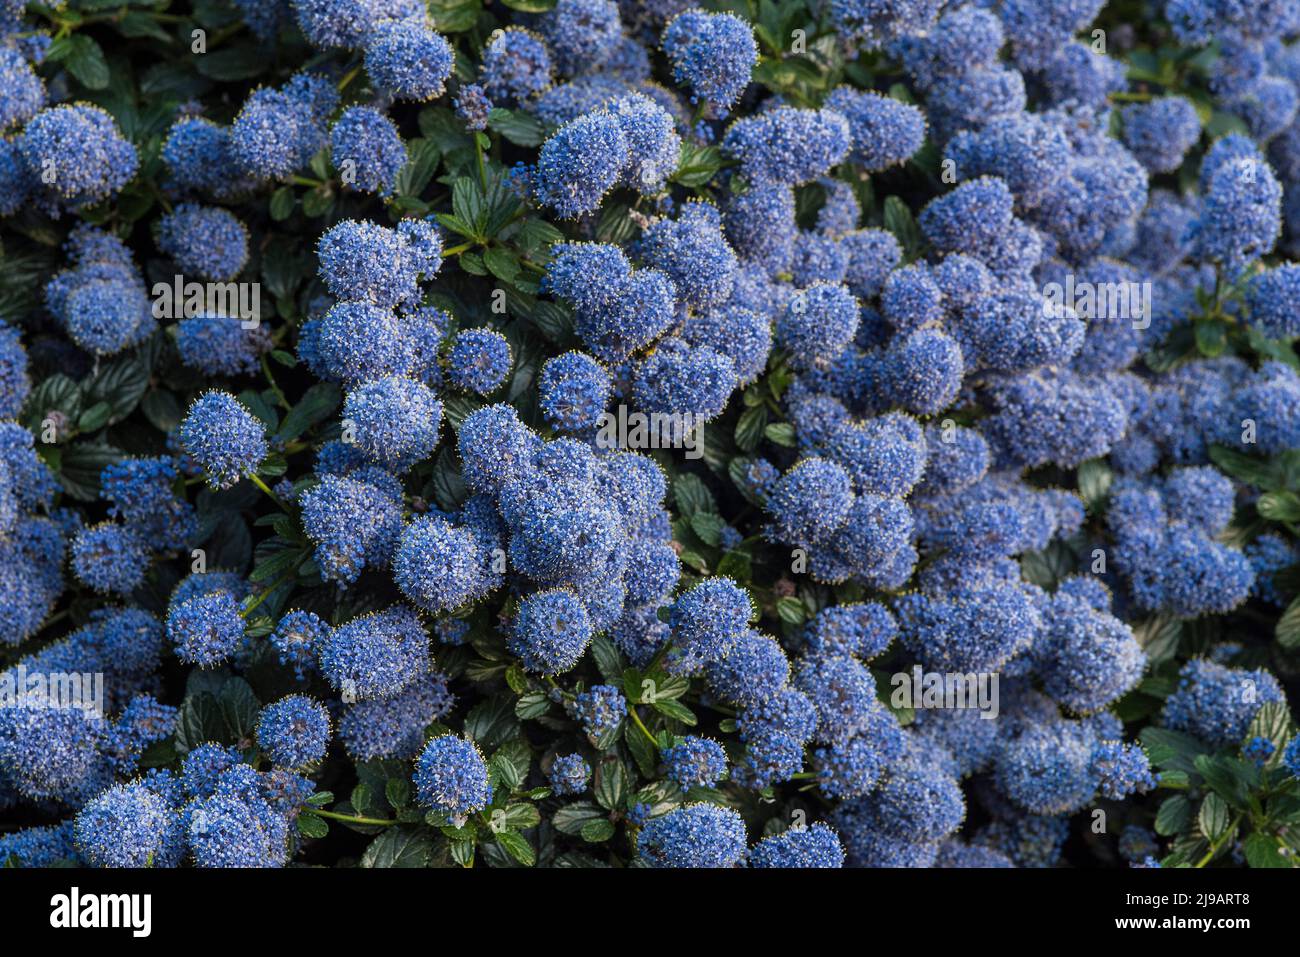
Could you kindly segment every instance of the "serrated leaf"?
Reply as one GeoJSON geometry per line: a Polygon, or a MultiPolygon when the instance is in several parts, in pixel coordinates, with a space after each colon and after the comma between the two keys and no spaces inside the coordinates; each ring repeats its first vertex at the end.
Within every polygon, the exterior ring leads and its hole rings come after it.
{"type": "Polygon", "coordinates": [[[651,704],[655,709],[669,717],[679,721],[688,726],[694,727],[697,723],[697,719],[694,713],[679,701],[675,699],[662,699],[656,698],[651,704]]]}
{"type": "Polygon", "coordinates": [[[1077,472],[1079,493],[1086,507],[1094,511],[1106,498],[1113,480],[1113,473],[1104,459],[1091,459],[1080,464],[1077,472]]]}
{"type": "Polygon", "coordinates": [[[405,778],[395,777],[387,780],[385,787],[385,794],[389,803],[396,811],[408,806],[410,799],[410,783],[405,778]]]}
{"type": "Polygon", "coordinates": [[[501,831],[495,835],[495,841],[513,858],[524,867],[532,867],[536,861],[536,854],[532,846],[524,836],[514,831],[501,831]]]}
{"type": "Polygon", "coordinates": [[[87,89],[100,90],[108,87],[111,77],[108,65],[100,46],[93,38],[82,32],[66,38],[68,45],[67,53],[62,59],[69,72],[87,89]]]}
{"type": "Polygon", "coordinates": [[[481,0],[428,0],[427,5],[437,31],[445,33],[457,33],[467,31],[473,27],[482,9],[481,0]]]}
{"type": "Polygon", "coordinates": [[[616,759],[605,758],[597,763],[592,791],[599,805],[610,811],[621,809],[627,792],[627,778],[622,763],[616,759]]]}
{"type": "Polygon", "coordinates": [[[491,246],[483,252],[483,263],[493,275],[505,282],[513,282],[519,275],[521,267],[516,256],[501,246],[491,246]]]}
{"type": "Polygon", "coordinates": [[[1188,799],[1182,793],[1171,797],[1164,801],[1158,810],[1154,825],[1156,833],[1163,836],[1170,836],[1182,833],[1189,826],[1191,819],[1191,805],[1188,799]]]}
{"type": "Polygon", "coordinates": [[[592,802],[580,801],[560,807],[552,816],[551,823],[554,828],[562,833],[574,836],[579,835],[584,825],[591,821],[604,818],[607,813],[598,806],[592,802]]]}
{"type": "Polygon", "coordinates": [[[894,234],[908,259],[914,258],[918,254],[924,243],[920,229],[910,209],[904,201],[897,196],[890,196],[885,199],[883,207],[883,224],[885,229],[894,234]]]}
{"type": "Polygon", "coordinates": [[[500,134],[508,141],[518,146],[529,147],[539,146],[545,138],[545,129],[540,121],[531,115],[522,111],[514,111],[494,107],[488,114],[487,122],[490,129],[500,134]]]}
{"type": "Polygon", "coordinates": [[[1269,835],[1258,832],[1252,832],[1243,843],[1243,848],[1247,862],[1253,868],[1287,868],[1293,866],[1288,859],[1282,856],[1280,846],[1277,840],[1269,835]]]}
{"type": "Polygon", "coordinates": [[[672,484],[674,497],[679,513],[684,517],[689,517],[700,511],[716,512],[717,506],[712,494],[701,478],[691,473],[682,473],[675,478],[672,484]]]}
{"type": "Polygon", "coordinates": [[[509,828],[522,831],[537,826],[541,821],[541,814],[535,805],[522,803],[508,805],[504,812],[504,821],[509,828]]]}
{"type": "Polygon", "coordinates": [[[1275,625],[1275,636],[1279,644],[1285,649],[1295,649],[1300,647],[1300,596],[1296,596],[1278,619],[1275,625]]]}
{"type": "Polygon", "coordinates": [[[688,188],[697,188],[706,185],[722,167],[722,155],[715,146],[700,146],[684,141],[677,166],[670,180],[688,188]]]}
{"type": "Polygon", "coordinates": [[[1203,835],[1211,841],[1216,841],[1226,832],[1230,822],[1231,814],[1229,806],[1217,793],[1211,792],[1204,799],[1198,813],[1198,824],[1203,835]]]}
{"type": "Polygon", "coordinates": [[[326,820],[315,814],[305,811],[297,817],[297,828],[305,837],[318,839],[326,837],[329,832],[329,826],[326,820]]]}
{"type": "Polygon", "coordinates": [[[288,442],[301,436],[305,431],[329,417],[336,411],[341,403],[342,397],[338,386],[333,383],[316,383],[306,389],[302,396],[294,406],[285,416],[277,433],[281,440],[288,442]]]}
{"type": "Polygon", "coordinates": [[[277,222],[282,221],[291,216],[297,204],[296,192],[289,186],[281,186],[272,193],[269,205],[269,211],[272,219],[277,222]]]}
{"type": "Polygon", "coordinates": [[[431,858],[433,849],[431,839],[421,831],[400,827],[390,827],[371,842],[362,856],[360,863],[363,868],[420,868],[427,867],[431,858]]]}
{"type": "Polygon", "coordinates": [[[521,720],[530,720],[540,717],[550,710],[551,703],[548,695],[543,692],[531,692],[520,697],[515,706],[515,714],[521,720]]]}
{"type": "Polygon", "coordinates": [[[101,473],[106,466],[120,461],[126,455],[119,449],[106,443],[90,442],[76,442],[63,449],[58,470],[59,481],[65,493],[80,501],[93,502],[98,498],[101,473]]]}
{"type": "Polygon", "coordinates": [[[199,73],[211,79],[226,82],[250,79],[261,74],[271,65],[271,61],[262,49],[251,44],[226,47],[196,55],[195,66],[199,73]]]}
{"type": "Polygon", "coordinates": [[[1289,491],[1271,491],[1260,495],[1256,502],[1256,509],[1260,516],[1271,521],[1288,522],[1294,522],[1300,520],[1300,497],[1289,491]]]}
{"type": "Polygon", "coordinates": [[[582,826],[580,833],[582,838],[589,843],[599,843],[607,840],[613,836],[615,832],[614,825],[606,818],[589,821],[582,826]]]}
{"type": "Polygon", "coordinates": [[[777,612],[782,621],[794,625],[800,625],[806,618],[806,610],[802,601],[797,597],[789,596],[777,600],[777,612]]]}

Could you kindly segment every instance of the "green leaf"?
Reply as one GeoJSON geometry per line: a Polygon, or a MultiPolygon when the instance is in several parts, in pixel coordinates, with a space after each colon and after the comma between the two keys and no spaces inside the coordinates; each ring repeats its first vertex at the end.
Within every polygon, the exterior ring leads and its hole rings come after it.
{"type": "Polygon", "coordinates": [[[562,833],[575,836],[580,834],[584,825],[594,820],[603,819],[607,813],[598,806],[592,802],[580,801],[560,807],[552,816],[551,823],[554,828],[562,833]]]}
{"type": "Polygon", "coordinates": [[[1164,801],[1158,810],[1154,825],[1156,833],[1163,836],[1170,836],[1181,833],[1186,830],[1191,820],[1191,805],[1186,796],[1179,794],[1171,797],[1164,801]]]}
{"type": "Polygon", "coordinates": [[[1245,839],[1243,847],[1246,859],[1250,866],[1256,868],[1287,868],[1292,866],[1286,857],[1282,857],[1281,848],[1276,838],[1260,832],[1253,832],[1245,839]]]}
{"type": "Polygon", "coordinates": [[[706,185],[722,167],[722,157],[720,152],[715,146],[698,146],[689,142],[684,142],[682,148],[677,168],[670,180],[688,188],[697,188],[706,185]]]}
{"type": "Polygon", "coordinates": [[[109,68],[101,47],[92,37],[82,32],[66,38],[68,46],[66,56],[62,57],[68,70],[81,84],[89,89],[98,90],[107,88],[111,78],[109,68]]]}
{"type": "Polygon", "coordinates": [[[156,428],[165,433],[170,432],[182,422],[182,412],[174,395],[170,392],[162,390],[155,390],[147,393],[141,400],[140,408],[146,419],[156,428]]]}
{"type": "Polygon", "coordinates": [[[517,10],[530,13],[541,13],[553,9],[556,4],[556,0],[501,0],[506,7],[517,10]]]}
{"type": "Polygon", "coordinates": [[[593,658],[603,677],[608,681],[614,681],[622,672],[624,664],[622,656],[618,649],[610,639],[603,635],[599,635],[593,639],[591,647],[593,658]]]}
{"type": "Polygon", "coordinates": [[[607,840],[615,834],[615,827],[608,819],[602,818],[601,819],[589,821],[582,826],[580,833],[582,838],[589,843],[599,843],[607,840]]]}
{"type": "Polygon", "coordinates": [[[276,189],[271,196],[269,207],[271,218],[276,221],[283,221],[292,215],[297,203],[296,193],[291,186],[283,186],[276,189]]]}
{"type": "Polygon", "coordinates": [[[77,382],[59,372],[47,378],[28,395],[23,411],[23,422],[39,439],[43,430],[43,421],[53,412],[58,412],[70,423],[75,422],[80,413],[83,403],[81,389],[77,382]]]}
{"type": "Polygon", "coordinates": [[[521,720],[531,720],[541,716],[550,710],[551,703],[548,695],[544,692],[531,692],[520,697],[515,706],[515,714],[521,720]]]}
{"type": "Polygon", "coordinates": [[[705,544],[716,547],[720,544],[722,532],[726,525],[725,521],[717,514],[710,512],[697,512],[690,516],[690,524],[693,531],[705,544]]]}
{"type": "Polygon", "coordinates": [[[1206,755],[1199,755],[1194,761],[1195,768],[1205,779],[1207,784],[1232,806],[1240,808],[1245,807],[1250,785],[1248,776],[1253,768],[1236,759],[1206,755]]]}
{"type": "Polygon", "coordinates": [[[488,271],[480,254],[467,251],[460,254],[457,258],[458,263],[464,271],[472,275],[479,276],[484,276],[488,275],[488,271]]]}
{"type": "Polygon", "coordinates": [[[1133,629],[1135,636],[1145,652],[1151,664],[1156,664],[1172,658],[1177,651],[1183,634],[1183,624],[1180,620],[1156,616],[1136,625],[1133,629]]]}
{"type": "Polygon", "coordinates": [[[135,409],[148,388],[152,367],[153,350],[146,345],[133,354],[127,353],[115,357],[102,365],[97,375],[84,385],[84,402],[87,407],[100,402],[106,402],[112,410],[108,420],[109,425],[123,420],[135,409]]]}
{"type": "Polygon", "coordinates": [[[507,806],[504,812],[504,820],[508,827],[515,830],[525,830],[538,825],[541,821],[541,813],[534,804],[516,803],[507,806]]]}
{"type": "Polygon", "coordinates": [[[466,840],[450,840],[449,844],[450,852],[453,861],[462,867],[471,867],[475,856],[475,842],[466,840]]]}
{"type": "Polygon", "coordinates": [[[513,858],[524,867],[532,867],[536,861],[536,854],[532,846],[524,836],[514,831],[503,831],[495,834],[495,841],[513,858]]]}
{"type": "Polygon", "coordinates": [[[251,44],[244,44],[235,46],[223,47],[214,51],[196,55],[195,65],[200,74],[214,80],[228,82],[250,79],[261,74],[271,66],[273,61],[261,47],[251,44]]]}
{"type": "Polygon", "coordinates": [[[173,38],[154,18],[143,12],[131,10],[125,13],[120,20],[113,21],[113,25],[124,37],[135,38],[149,37],[165,44],[170,44],[174,42],[173,38]]]}
{"type": "Polygon", "coordinates": [[[777,445],[788,448],[794,448],[798,441],[793,424],[784,422],[768,424],[763,432],[766,439],[777,445]]]}
{"type": "Polygon", "coordinates": [[[637,730],[625,737],[629,751],[636,763],[638,769],[644,777],[649,778],[653,777],[658,761],[658,749],[642,734],[637,730]]]}
{"type": "Polygon", "coordinates": [[[1296,596],[1288,606],[1275,624],[1275,635],[1279,644],[1285,649],[1295,649],[1300,646],[1300,596],[1296,596]]]}
{"type": "Polygon", "coordinates": [[[692,711],[675,699],[656,699],[650,703],[655,709],[671,718],[679,721],[688,726],[694,727],[697,723],[697,718],[692,711]]]}
{"type": "Polygon", "coordinates": [[[494,771],[498,787],[503,787],[507,791],[512,792],[518,788],[528,776],[532,758],[532,751],[523,739],[517,738],[506,743],[494,753],[489,763],[490,769],[494,771]]]}
{"type": "Polygon", "coordinates": [[[410,783],[403,777],[394,777],[387,780],[385,787],[385,794],[389,803],[396,811],[408,806],[410,799],[410,783]]]}
{"type": "Polygon", "coordinates": [[[310,218],[319,218],[324,216],[332,209],[334,202],[333,196],[326,187],[316,187],[304,193],[302,199],[303,214],[310,218]]]}
{"type": "Polygon", "coordinates": [[[437,143],[427,138],[416,138],[407,143],[408,159],[396,177],[394,188],[397,195],[416,197],[422,193],[434,176],[442,155],[437,143]]]}
{"type": "Polygon", "coordinates": [[[753,452],[759,445],[763,438],[768,419],[768,411],[765,406],[759,405],[745,410],[739,417],[735,430],[735,440],[738,448],[745,452],[753,452]]]}
{"type": "Polygon", "coordinates": [[[492,246],[485,250],[483,256],[484,264],[493,275],[505,282],[513,282],[519,275],[521,268],[517,257],[507,249],[499,246],[492,246]]]}
{"type": "Polygon", "coordinates": [[[717,508],[713,495],[701,478],[691,473],[682,473],[675,478],[672,484],[674,497],[680,515],[688,518],[701,511],[716,512],[717,508]]]}
{"type": "Polygon", "coordinates": [[[1246,741],[1257,737],[1266,739],[1273,744],[1276,753],[1265,766],[1275,766],[1275,759],[1280,761],[1281,752],[1291,737],[1291,722],[1285,702],[1271,701],[1263,704],[1253,718],[1245,736],[1246,741]]]}
{"type": "Polygon", "coordinates": [[[77,442],[63,449],[58,472],[59,481],[65,493],[79,501],[90,502],[97,500],[100,487],[100,477],[104,468],[121,460],[126,454],[114,446],[97,442],[77,442]]]}
{"type": "Polygon", "coordinates": [[[1091,459],[1080,464],[1077,475],[1080,495],[1087,509],[1094,510],[1103,503],[1109,492],[1113,479],[1113,473],[1104,459],[1091,459]]]}
{"type": "Polygon", "coordinates": [[[1190,771],[1195,769],[1194,761],[1205,749],[1201,742],[1192,736],[1152,725],[1144,728],[1140,733],[1140,741],[1151,763],[1159,767],[1190,771]]]}
{"type": "Polygon", "coordinates": [[[1216,841],[1227,831],[1231,818],[1231,812],[1227,803],[1217,793],[1211,792],[1204,798],[1198,814],[1198,824],[1203,835],[1211,841],[1216,841]]]}
{"type": "Polygon", "coordinates": [[[427,867],[432,856],[433,847],[431,839],[425,834],[417,830],[400,827],[389,827],[371,842],[362,856],[360,866],[368,868],[420,868],[427,867]]]}
{"type": "Polygon", "coordinates": [[[101,428],[107,423],[112,411],[110,406],[107,402],[101,401],[86,409],[77,420],[77,428],[83,432],[94,432],[101,428]]]}
{"type": "Polygon", "coordinates": [[[482,9],[481,0],[427,0],[427,5],[437,31],[445,33],[454,33],[467,31],[473,27],[482,9]]]}
{"type": "Polygon", "coordinates": [[[1221,321],[1215,320],[1198,321],[1195,326],[1195,338],[1198,351],[1204,356],[1212,358],[1221,355],[1226,348],[1227,344],[1226,326],[1221,321]]]}
{"type": "Polygon", "coordinates": [[[297,818],[297,828],[305,837],[317,839],[327,837],[329,830],[329,826],[326,820],[313,813],[304,810],[297,818]]]}
{"type": "Polygon", "coordinates": [[[545,138],[545,129],[540,121],[531,115],[522,111],[512,111],[501,108],[493,108],[488,115],[487,121],[489,129],[501,134],[506,140],[518,146],[529,147],[539,146],[545,138]]]}
{"type": "Polygon", "coordinates": [[[464,726],[465,733],[477,742],[483,750],[493,750],[519,733],[519,724],[515,712],[515,697],[509,693],[496,695],[480,702],[471,709],[466,718],[464,726]]]}
{"type": "Polygon", "coordinates": [[[885,229],[894,234],[908,259],[914,258],[924,246],[923,236],[910,209],[904,201],[897,196],[890,196],[885,199],[883,207],[883,224],[885,229]]]}
{"type": "Polygon", "coordinates": [[[310,428],[331,416],[340,405],[342,396],[338,386],[333,383],[316,383],[306,389],[301,398],[287,414],[277,433],[280,439],[288,443],[299,437],[310,428]]]}
{"type": "Polygon", "coordinates": [[[1220,445],[1211,445],[1209,449],[1209,457],[1218,468],[1230,476],[1248,484],[1254,485],[1266,490],[1277,488],[1282,484],[1281,476],[1272,463],[1252,457],[1220,445]]]}
{"type": "Polygon", "coordinates": [[[802,624],[806,617],[806,611],[802,600],[794,596],[786,596],[777,601],[777,612],[782,621],[794,625],[802,624]]]}
{"type": "Polygon", "coordinates": [[[622,762],[615,758],[604,758],[596,764],[593,792],[598,804],[610,811],[621,809],[627,793],[627,778],[622,762]]]}
{"type": "Polygon", "coordinates": [[[1300,520],[1300,497],[1289,491],[1270,491],[1263,494],[1256,500],[1256,508],[1260,516],[1271,521],[1288,522],[1295,522],[1300,520]]]}

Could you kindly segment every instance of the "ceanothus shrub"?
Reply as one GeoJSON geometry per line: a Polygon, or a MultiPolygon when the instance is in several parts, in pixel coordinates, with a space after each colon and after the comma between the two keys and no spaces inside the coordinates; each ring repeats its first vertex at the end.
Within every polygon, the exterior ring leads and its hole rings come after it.
{"type": "Polygon", "coordinates": [[[998,5],[797,0],[720,9],[609,0],[426,5],[405,0],[316,0],[112,11],[72,0],[65,6],[5,4],[0,21],[0,676],[103,673],[104,709],[0,707],[0,864],[171,868],[309,865],[754,867],[1271,866],[1295,862],[1300,750],[1287,700],[1300,692],[1300,355],[1300,19],[1289,5],[1170,0],[1125,23],[1128,7],[1012,0],[998,5]],[[219,53],[162,41],[213,23],[222,21],[219,53]],[[1220,805],[1240,820],[1215,832],[1220,805]]]}

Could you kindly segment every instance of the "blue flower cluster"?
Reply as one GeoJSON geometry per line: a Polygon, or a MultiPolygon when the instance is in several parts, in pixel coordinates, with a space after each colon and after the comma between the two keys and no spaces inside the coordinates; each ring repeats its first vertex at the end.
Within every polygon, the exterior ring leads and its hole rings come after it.
{"type": "Polygon", "coordinates": [[[271,867],[325,859],[453,864],[741,868],[1155,866],[1292,860],[1300,747],[1290,715],[1300,623],[1300,148],[1300,7],[1291,3],[1163,0],[1137,24],[1103,0],[838,0],[702,9],[680,0],[430,5],[410,0],[236,0],[217,55],[163,53],[137,77],[134,52],[208,14],[133,8],[128,20],[0,6],[0,689],[36,696],[0,702],[0,866],[271,867]],[[93,706],[43,700],[84,674],[103,679],[93,706]],[[96,36],[129,33],[103,84],[96,36]],[[1253,812],[1216,837],[1214,795],[1253,812]]]}

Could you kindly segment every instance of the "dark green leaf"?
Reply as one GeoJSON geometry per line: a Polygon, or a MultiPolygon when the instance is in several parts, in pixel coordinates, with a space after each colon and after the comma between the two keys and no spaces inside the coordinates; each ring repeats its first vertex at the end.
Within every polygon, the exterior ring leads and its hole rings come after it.
{"type": "Polygon", "coordinates": [[[522,111],[512,111],[500,108],[493,108],[488,114],[488,125],[490,129],[501,134],[505,139],[518,146],[529,147],[539,146],[545,138],[545,131],[541,122],[531,115],[522,111]]]}
{"type": "Polygon", "coordinates": [[[81,84],[89,89],[98,90],[108,87],[110,80],[110,71],[102,50],[98,43],[87,34],[79,33],[66,38],[68,46],[66,56],[62,58],[68,70],[81,84]]]}
{"type": "Polygon", "coordinates": [[[584,801],[580,801],[560,807],[551,818],[551,824],[562,833],[575,836],[581,833],[583,826],[591,821],[604,818],[607,813],[594,803],[584,801]]]}
{"type": "Polygon", "coordinates": [[[1212,792],[1207,794],[1202,803],[1198,815],[1198,823],[1202,834],[1211,841],[1217,841],[1227,830],[1231,817],[1230,809],[1227,804],[1217,793],[1212,792]]]}
{"type": "Polygon", "coordinates": [[[196,55],[196,67],[199,73],[211,79],[226,82],[250,79],[261,74],[271,65],[272,61],[260,47],[251,44],[235,45],[196,55]]]}
{"type": "Polygon", "coordinates": [[[523,835],[508,830],[495,834],[495,841],[503,847],[512,858],[525,867],[532,867],[536,861],[536,854],[532,846],[523,835]]]}
{"type": "Polygon", "coordinates": [[[717,508],[713,495],[703,481],[697,476],[691,473],[683,473],[678,475],[672,484],[673,492],[679,513],[688,518],[700,511],[716,512],[717,508]]]}
{"type": "Polygon", "coordinates": [[[1171,797],[1164,801],[1157,814],[1154,824],[1156,833],[1166,837],[1181,833],[1186,830],[1191,820],[1191,804],[1184,795],[1179,794],[1171,797]]]}
{"type": "Polygon", "coordinates": [[[327,837],[329,830],[329,826],[326,820],[315,814],[305,811],[297,817],[297,828],[305,837],[317,839],[327,837]]]}
{"type": "Polygon", "coordinates": [[[622,763],[616,758],[605,758],[597,763],[594,774],[593,794],[600,805],[608,810],[617,810],[622,808],[627,790],[627,778],[622,763]]]}
{"type": "Polygon", "coordinates": [[[400,827],[390,827],[373,840],[363,854],[360,862],[362,867],[373,868],[422,868],[428,866],[433,851],[432,842],[427,835],[417,830],[400,827]]]}
{"type": "Polygon", "coordinates": [[[583,839],[590,843],[599,843],[607,840],[615,834],[615,828],[609,820],[602,818],[586,822],[582,827],[580,833],[583,839]]]}
{"type": "Polygon", "coordinates": [[[655,709],[672,718],[692,727],[697,724],[697,719],[693,712],[675,699],[656,699],[651,704],[655,709]]]}
{"type": "Polygon", "coordinates": [[[58,473],[60,483],[65,493],[78,500],[89,502],[97,500],[101,473],[106,466],[121,460],[125,455],[120,449],[104,443],[94,442],[77,442],[63,449],[58,473]]]}

